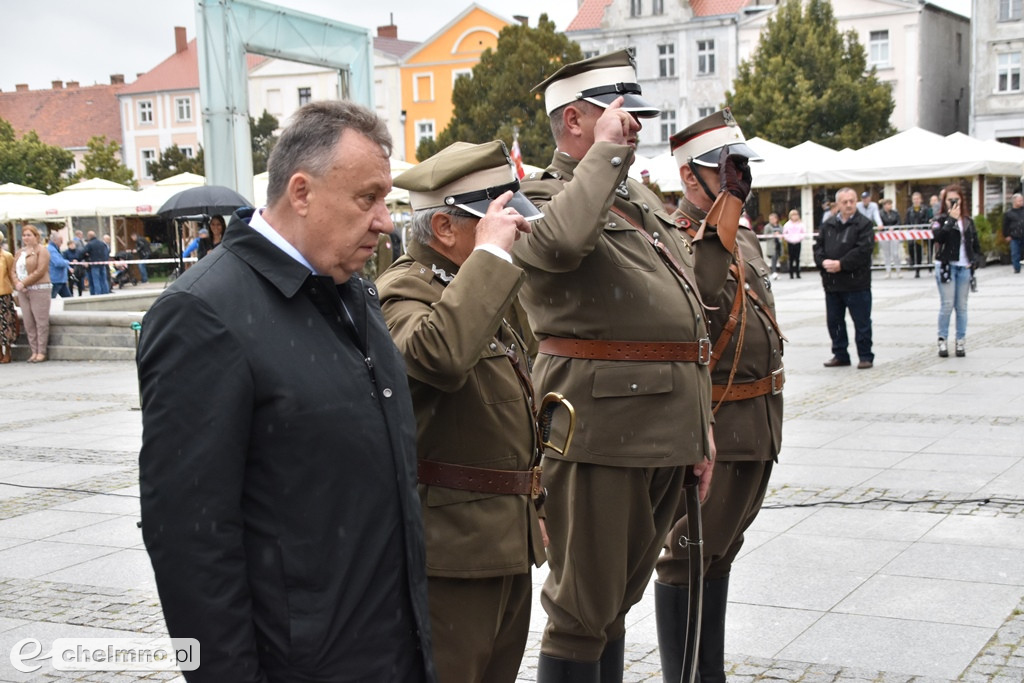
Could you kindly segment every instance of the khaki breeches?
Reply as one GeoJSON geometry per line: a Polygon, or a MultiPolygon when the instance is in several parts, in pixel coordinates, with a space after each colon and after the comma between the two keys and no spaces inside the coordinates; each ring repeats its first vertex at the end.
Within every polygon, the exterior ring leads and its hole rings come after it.
{"type": "MultiPolygon", "coordinates": [[[[773,465],[772,461],[742,461],[726,462],[718,461],[715,465],[710,492],[706,501],[701,505],[704,575],[706,579],[716,580],[727,576],[744,540],[744,531],[752,524],[760,510],[765,496],[773,465]]],[[[687,585],[689,581],[689,561],[686,549],[677,542],[681,536],[688,536],[685,506],[681,504],[677,512],[679,516],[666,541],[666,551],[657,561],[658,580],[672,585],[687,585]]]]}
{"type": "Polygon", "coordinates": [[[540,650],[549,656],[584,662],[598,661],[607,642],[615,641],[625,634],[625,615],[643,596],[681,496],[685,467],[641,468],[611,467],[544,459],[544,483],[549,493],[545,504],[547,531],[551,541],[548,550],[549,574],[542,590],[541,602],[549,617],[540,650]]]}
{"type": "Polygon", "coordinates": [[[502,577],[474,579],[428,577],[428,594],[434,657],[439,683],[514,683],[521,664],[529,631],[532,594],[531,573],[502,577]]]}

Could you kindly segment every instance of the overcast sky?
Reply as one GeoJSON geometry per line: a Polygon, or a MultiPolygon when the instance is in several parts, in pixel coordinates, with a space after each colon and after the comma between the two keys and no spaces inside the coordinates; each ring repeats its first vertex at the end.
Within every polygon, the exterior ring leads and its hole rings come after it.
{"type": "MultiPolygon", "coordinates": [[[[186,26],[189,40],[195,36],[195,0],[0,0],[0,15],[3,27],[3,56],[0,60],[0,90],[11,92],[17,83],[28,83],[32,90],[49,88],[53,80],[78,80],[82,86],[109,83],[109,74],[122,73],[128,82],[134,81],[137,73],[150,70],[174,52],[174,26],[186,26]]],[[[401,40],[425,40],[472,4],[474,0],[276,0],[276,4],[375,30],[376,26],[388,24],[392,14],[401,40]]],[[[478,4],[510,19],[512,14],[527,15],[534,26],[541,13],[546,12],[562,31],[576,14],[576,0],[517,0],[513,3],[493,0],[475,0],[478,4]]]]}
{"type": "MultiPolygon", "coordinates": [[[[0,90],[11,92],[17,83],[28,83],[31,89],[49,89],[52,80],[78,80],[82,86],[109,82],[109,74],[122,73],[128,82],[134,81],[137,73],[148,71],[173,53],[174,47],[173,26],[187,26],[189,40],[195,36],[195,0],[0,0],[0,15],[3,19],[3,56],[0,60],[0,90]]],[[[473,0],[277,0],[276,4],[370,28],[389,23],[392,13],[401,39],[422,40],[429,37],[471,4],[473,0]]],[[[547,12],[559,30],[564,30],[575,15],[577,0],[517,0],[511,2],[492,0],[475,0],[499,14],[520,14],[528,16],[533,26],[542,12],[547,12]]],[[[934,4],[945,6],[966,16],[970,14],[970,0],[933,0],[934,4]]]]}

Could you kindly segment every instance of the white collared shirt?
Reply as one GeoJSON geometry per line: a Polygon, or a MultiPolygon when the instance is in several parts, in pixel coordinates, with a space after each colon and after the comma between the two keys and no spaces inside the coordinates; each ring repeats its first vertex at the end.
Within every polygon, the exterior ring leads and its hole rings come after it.
{"type": "Polygon", "coordinates": [[[299,251],[268,223],[262,214],[266,207],[263,207],[254,212],[249,222],[249,226],[263,236],[289,256],[307,268],[314,274],[318,275],[316,270],[299,251]]]}

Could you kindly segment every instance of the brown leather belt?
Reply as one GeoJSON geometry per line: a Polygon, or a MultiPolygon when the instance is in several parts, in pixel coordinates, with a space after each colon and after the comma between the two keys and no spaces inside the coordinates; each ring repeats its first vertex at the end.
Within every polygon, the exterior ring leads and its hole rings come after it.
{"type": "Polygon", "coordinates": [[[515,471],[486,469],[425,460],[418,460],[418,474],[419,484],[433,485],[454,489],[493,494],[526,495],[536,498],[542,495],[541,476],[542,470],[539,466],[527,471],[515,471]]]}
{"type": "Polygon", "coordinates": [[[765,395],[776,395],[781,393],[785,382],[785,375],[784,368],[779,368],[769,376],[752,382],[735,383],[730,386],[724,385],[712,385],[712,400],[716,402],[721,400],[730,401],[738,401],[765,395]],[[725,392],[728,387],[728,393],[725,392]]]}
{"type": "Polygon", "coordinates": [[[712,347],[709,338],[704,338],[696,342],[651,342],[611,341],[548,337],[540,341],[539,352],[549,355],[597,360],[628,361],[694,362],[707,366],[710,360],[712,347]]]}

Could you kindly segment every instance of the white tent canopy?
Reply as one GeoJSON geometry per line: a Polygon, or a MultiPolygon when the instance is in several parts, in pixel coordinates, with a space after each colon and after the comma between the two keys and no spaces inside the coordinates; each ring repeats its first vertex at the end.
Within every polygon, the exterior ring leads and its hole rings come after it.
{"type": "Polygon", "coordinates": [[[45,197],[45,193],[39,190],[14,183],[0,184],[0,221],[19,218],[21,213],[27,210],[42,197],[45,197]]]}

